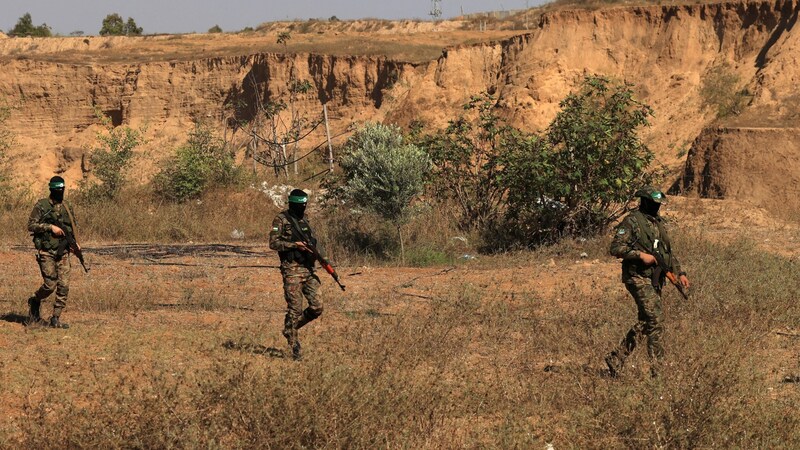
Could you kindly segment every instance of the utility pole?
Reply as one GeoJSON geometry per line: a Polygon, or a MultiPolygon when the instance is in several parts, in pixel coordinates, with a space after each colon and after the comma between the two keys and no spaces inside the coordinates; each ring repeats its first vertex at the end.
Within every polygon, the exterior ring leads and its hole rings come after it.
{"type": "Polygon", "coordinates": [[[442,14],[442,8],[441,6],[442,0],[431,0],[431,10],[429,14],[433,19],[435,21],[441,20],[442,14]]]}

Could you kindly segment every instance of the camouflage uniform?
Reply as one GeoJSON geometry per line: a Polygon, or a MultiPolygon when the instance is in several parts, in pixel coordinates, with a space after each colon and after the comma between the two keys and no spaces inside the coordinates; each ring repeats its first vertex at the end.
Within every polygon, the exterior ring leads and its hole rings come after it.
{"type": "MultiPolygon", "coordinates": [[[[283,334],[295,353],[295,357],[299,357],[298,329],[321,315],[323,311],[323,305],[317,294],[320,284],[320,280],[314,272],[315,257],[310,253],[302,251],[297,248],[296,242],[303,240],[295,231],[289,217],[289,211],[284,211],[275,217],[270,234],[270,248],[279,252],[285,299],[287,306],[283,334]],[[308,303],[308,307],[303,310],[303,301],[304,297],[308,303]]],[[[295,219],[304,233],[309,239],[312,245],[316,246],[316,241],[307,219],[295,219]]]]}
{"type": "MultiPolygon", "coordinates": [[[[66,305],[69,291],[69,280],[71,268],[69,247],[66,237],[54,235],[51,230],[51,226],[59,222],[67,228],[65,232],[74,232],[72,219],[66,208],[73,209],[64,203],[55,203],[49,199],[41,199],[35,204],[28,221],[28,231],[33,233],[33,240],[37,253],[36,257],[44,282],[29,300],[29,306],[37,313],[41,302],[55,291],[56,296],[52,316],[58,318],[66,305]]],[[[32,318],[39,319],[38,313],[32,318]]]]}
{"type": "Polygon", "coordinates": [[[664,284],[664,275],[658,280],[653,280],[655,265],[647,266],[639,257],[640,250],[652,254],[648,249],[653,249],[656,244],[665,258],[665,264],[672,267],[673,272],[683,274],[679,261],[672,254],[670,239],[662,218],[650,216],[640,211],[634,211],[625,218],[617,228],[610,249],[612,255],[622,259],[622,281],[636,302],[638,313],[638,319],[615,349],[605,359],[613,375],[621,368],[625,360],[634,351],[638,337],[647,336],[648,355],[654,363],[653,373],[657,372],[655,365],[664,355],[664,350],[661,344],[663,329],[662,321],[661,290],[664,284]]]}

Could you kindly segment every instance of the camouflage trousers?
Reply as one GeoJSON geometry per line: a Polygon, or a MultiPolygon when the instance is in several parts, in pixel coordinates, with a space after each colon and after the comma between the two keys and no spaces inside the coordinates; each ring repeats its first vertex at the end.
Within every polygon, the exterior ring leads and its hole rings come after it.
{"type": "Polygon", "coordinates": [[[54,292],[56,293],[56,298],[54,303],[53,316],[58,317],[63,309],[66,305],[69,291],[70,272],[71,272],[70,254],[68,253],[59,258],[45,251],[40,251],[36,256],[37,260],[43,280],[43,283],[35,293],[34,296],[36,300],[41,301],[47,298],[54,292]]]}
{"type": "Polygon", "coordinates": [[[647,345],[648,355],[654,364],[663,358],[664,352],[661,342],[663,332],[661,298],[649,279],[639,278],[633,278],[624,284],[635,300],[638,312],[637,322],[631,328],[616,348],[608,355],[607,360],[615,365],[617,369],[621,368],[625,360],[634,350],[639,339],[643,337],[647,337],[647,345]]]}
{"type": "Polygon", "coordinates": [[[298,340],[298,330],[321,315],[323,311],[323,305],[318,295],[320,280],[313,271],[303,266],[297,266],[281,267],[283,279],[284,294],[287,305],[287,310],[284,323],[284,334],[290,346],[294,347],[298,340]],[[304,298],[309,305],[303,310],[304,298]]]}

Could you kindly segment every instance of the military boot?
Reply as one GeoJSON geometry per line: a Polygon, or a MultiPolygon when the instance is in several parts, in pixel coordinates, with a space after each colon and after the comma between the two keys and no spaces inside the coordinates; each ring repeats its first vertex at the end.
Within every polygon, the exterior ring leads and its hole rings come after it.
{"type": "Polygon", "coordinates": [[[49,324],[49,328],[66,329],[70,328],[68,324],[60,321],[60,314],[61,310],[58,308],[54,308],[53,314],[50,319],[49,324]]]}
{"type": "Polygon", "coordinates": [[[614,378],[618,377],[622,364],[614,351],[605,356],[604,360],[608,368],[610,377],[614,378]]]}
{"type": "Polygon", "coordinates": [[[40,311],[41,301],[35,296],[33,296],[28,299],[29,311],[28,317],[25,323],[26,326],[41,325],[45,324],[40,315],[40,311]]]}
{"type": "Polygon", "coordinates": [[[301,346],[299,340],[297,340],[292,347],[292,356],[293,360],[298,361],[302,359],[302,351],[301,346]]]}

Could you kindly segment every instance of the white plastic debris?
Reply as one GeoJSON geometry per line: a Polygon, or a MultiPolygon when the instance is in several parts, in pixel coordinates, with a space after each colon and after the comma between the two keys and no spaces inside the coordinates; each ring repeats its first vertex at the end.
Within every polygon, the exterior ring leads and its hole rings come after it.
{"type": "Polygon", "coordinates": [[[241,240],[245,238],[245,234],[242,230],[234,229],[231,233],[230,235],[232,239],[241,240]]]}

